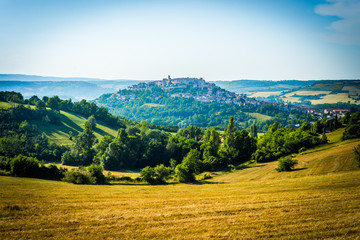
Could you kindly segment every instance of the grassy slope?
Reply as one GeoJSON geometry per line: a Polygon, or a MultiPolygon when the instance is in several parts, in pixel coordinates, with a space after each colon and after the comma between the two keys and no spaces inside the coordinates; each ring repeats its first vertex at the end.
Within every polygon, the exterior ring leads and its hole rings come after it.
{"type": "MultiPolygon", "coordinates": [[[[82,116],[78,114],[66,112],[64,111],[60,111],[61,115],[61,125],[51,125],[53,124],[44,125],[40,122],[34,122],[39,126],[39,131],[43,131],[49,136],[50,140],[60,144],[70,144],[74,143],[69,139],[69,131],[72,131],[74,135],[76,135],[82,132],[84,128],[84,124],[87,119],[82,116]]],[[[113,127],[106,126],[103,122],[97,121],[96,127],[94,131],[95,136],[100,139],[103,135],[109,135],[115,137],[117,133],[117,129],[113,127]]]]}
{"type": "Polygon", "coordinates": [[[297,171],[286,173],[278,173],[274,170],[276,163],[262,164],[258,166],[237,171],[217,177],[206,183],[200,184],[185,184],[154,186],[119,185],[115,186],[98,186],[74,185],[62,182],[8,177],[0,177],[0,239],[17,239],[21,238],[40,239],[104,239],[108,238],[129,239],[207,239],[232,238],[259,239],[263,238],[286,239],[316,239],[330,238],[355,239],[360,236],[360,171],[353,166],[352,146],[360,143],[359,139],[340,144],[338,140],[342,130],[327,135],[333,142],[327,150],[316,149],[298,157],[300,163],[297,171]]]}
{"type": "Polygon", "coordinates": [[[345,129],[339,129],[331,133],[327,134],[329,144],[317,147],[304,152],[295,157],[298,161],[294,171],[279,173],[274,169],[277,167],[277,161],[266,163],[261,163],[253,167],[244,166],[242,170],[220,176],[214,179],[213,181],[231,182],[251,180],[262,180],[277,179],[296,178],[315,175],[328,174],[344,171],[357,170],[357,164],[355,160],[353,151],[354,147],[360,144],[360,139],[354,139],[346,141],[341,141],[342,134],[345,129]]]}
{"type": "MultiPolygon", "coordinates": [[[[30,123],[37,125],[39,132],[44,132],[48,136],[50,140],[55,142],[55,143],[67,145],[73,144],[73,141],[69,140],[70,134],[69,136],[69,131],[76,135],[82,132],[84,128],[84,124],[87,119],[80,115],[79,114],[62,111],[60,111],[61,115],[61,125],[45,124],[41,121],[31,121],[30,123]]],[[[97,121],[97,125],[94,131],[95,136],[99,139],[105,135],[109,135],[115,137],[118,129],[115,127],[108,126],[104,123],[100,121],[97,121]]],[[[13,107],[13,103],[4,102],[0,102],[0,108],[8,108],[13,107]]],[[[34,105],[29,107],[34,108],[34,105]]],[[[24,105],[27,107],[30,105],[24,105]]]]}
{"type": "Polygon", "coordinates": [[[259,120],[268,120],[272,118],[271,116],[266,115],[258,113],[246,113],[249,115],[259,120]]]}

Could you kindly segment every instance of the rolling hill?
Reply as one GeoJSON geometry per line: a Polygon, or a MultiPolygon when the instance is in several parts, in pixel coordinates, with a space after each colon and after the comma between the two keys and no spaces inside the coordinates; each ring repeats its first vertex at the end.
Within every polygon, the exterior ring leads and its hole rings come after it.
{"type": "MultiPolygon", "coordinates": [[[[71,131],[74,136],[82,132],[84,128],[84,124],[87,119],[83,116],[79,114],[64,111],[60,111],[60,124],[44,124],[41,120],[33,121],[28,122],[31,124],[36,124],[37,128],[40,133],[44,132],[48,136],[50,140],[58,144],[69,145],[73,144],[73,141],[69,140],[70,136],[69,132],[71,131]]],[[[95,136],[99,139],[103,137],[101,136],[107,135],[115,137],[118,129],[115,127],[110,126],[100,121],[97,121],[96,127],[94,131],[95,136]]],[[[8,108],[12,106],[9,102],[0,102],[0,108],[8,108]]],[[[35,106],[29,106],[33,108],[35,106]]]]}
{"type": "Polygon", "coordinates": [[[110,80],[91,78],[72,78],[50,77],[16,74],[0,74],[0,91],[10,91],[21,92],[24,97],[29,98],[34,95],[36,95],[41,98],[46,95],[50,97],[56,95],[63,99],[71,99],[74,101],[79,101],[83,99],[91,100],[96,98],[105,93],[111,93],[120,89],[123,89],[131,85],[147,81],[129,80],[110,80]]]}
{"type": "Polygon", "coordinates": [[[359,104],[360,86],[360,80],[325,80],[323,81],[318,81],[312,82],[312,84],[299,87],[299,88],[280,91],[272,91],[256,92],[249,95],[249,97],[254,97],[260,100],[270,101],[281,102],[304,105],[331,104],[342,103],[359,104]]]}

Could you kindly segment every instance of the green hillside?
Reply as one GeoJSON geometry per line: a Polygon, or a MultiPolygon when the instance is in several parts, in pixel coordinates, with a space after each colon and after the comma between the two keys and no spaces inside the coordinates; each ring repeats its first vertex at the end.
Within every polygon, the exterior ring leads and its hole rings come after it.
{"type": "Polygon", "coordinates": [[[209,181],[232,182],[254,180],[284,179],[287,178],[297,178],[315,175],[329,174],[346,171],[358,170],[358,168],[353,149],[360,144],[360,139],[354,139],[343,141],[341,139],[344,129],[342,128],[328,134],[329,144],[320,146],[313,148],[294,156],[298,163],[293,171],[288,172],[278,173],[275,169],[277,166],[278,162],[276,161],[266,163],[252,164],[245,164],[238,170],[234,172],[225,174],[215,173],[222,175],[209,181]]]}
{"type": "MultiPolygon", "coordinates": [[[[38,127],[39,131],[43,132],[48,136],[50,140],[55,142],[59,144],[63,144],[68,145],[74,143],[68,138],[70,137],[69,133],[70,131],[75,135],[76,135],[83,131],[85,121],[88,119],[78,114],[62,111],[60,111],[61,117],[61,124],[59,125],[47,124],[49,125],[43,125],[40,121],[34,122],[38,127]]],[[[103,122],[97,121],[96,127],[94,131],[95,136],[100,140],[104,135],[109,135],[115,137],[118,129],[114,128],[115,127],[106,126],[103,122]]]]}
{"type": "MultiPolygon", "coordinates": [[[[58,144],[69,145],[73,144],[73,141],[70,140],[69,132],[71,131],[74,136],[82,132],[84,128],[84,124],[87,119],[79,114],[64,111],[60,111],[60,124],[44,124],[41,120],[33,121],[28,122],[36,125],[39,132],[44,132],[48,136],[50,140],[58,144]]],[[[96,128],[94,129],[94,133],[97,138],[100,139],[105,135],[109,135],[115,137],[118,129],[115,127],[111,127],[100,121],[97,121],[96,128]]],[[[0,102],[0,108],[8,108],[13,107],[13,103],[5,102],[0,102]]],[[[29,107],[28,104],[23,106],[29,107]]],[[[23,104],[15,104],[16,106],[23,104]]],[[[35,106],[29,106],[32,108],[35,106]]]]}

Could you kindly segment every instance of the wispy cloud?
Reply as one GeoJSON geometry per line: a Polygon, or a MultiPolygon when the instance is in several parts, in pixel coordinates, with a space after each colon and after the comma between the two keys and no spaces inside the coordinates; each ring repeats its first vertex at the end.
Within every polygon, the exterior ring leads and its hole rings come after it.
{"type": "Polygon", "coordinates": [[[360,0],[327,0],[329,4],[320,4],[315,8],[315,12],[321,15],[328,16],[334,16],[339,18],[341,20],[334,21],[328,28],[333,32],[326,34],[327,40],[334,42],[345,44],[351,44],[360,45],[360,0]]]}

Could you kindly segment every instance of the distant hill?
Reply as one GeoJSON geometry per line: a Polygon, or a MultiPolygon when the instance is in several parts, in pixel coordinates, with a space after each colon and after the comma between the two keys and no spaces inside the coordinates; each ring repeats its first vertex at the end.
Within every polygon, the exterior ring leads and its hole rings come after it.
{"type": "Polygon", "coordinates": [[[309,81],[292,80],[272,81],[266,80],[234,80],[232,81],[214,81],[215,84],[229,91],[237,93],[244,93],[251,94],[257,92],[272,92],[292,90],[295,89],[311,85],[317,82],[316,80],[307,80],[309,81]]]}
{"type": "Polygon", "coordinates": [[[72,99],[73,101],[77,101],[83,99],[91,100],[96,98],[105,93],[112,93],[131,85],[145,81],[129,80],[109,80],[93,78],[71,78],[49,77],[15,74],[0,74],[0,91],[10,91],[21,92],[24,97],[28,98],[34,95],[39,97],[48,96],[54,96],[56,95],[63,99],[72,99]]]}
{"type": "Polygon", "coordinates": [[[303,105],[332,104],[341,103],[356,104],[360,104],[360,80],[326,80],[322,81],[317,81],[310,85],[295,89],[285,91],[277,92],[260,92],[250,95],[250,97],[254,97],[259,100],[279,102],[290,103],[292,104],[303,105]]]}

